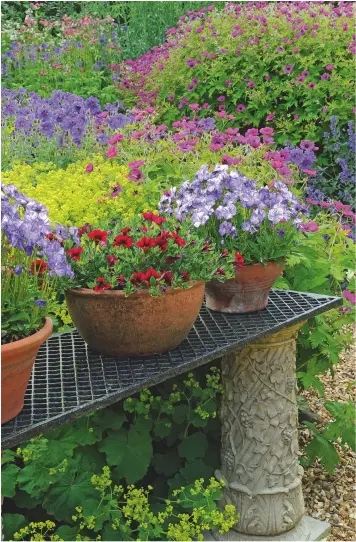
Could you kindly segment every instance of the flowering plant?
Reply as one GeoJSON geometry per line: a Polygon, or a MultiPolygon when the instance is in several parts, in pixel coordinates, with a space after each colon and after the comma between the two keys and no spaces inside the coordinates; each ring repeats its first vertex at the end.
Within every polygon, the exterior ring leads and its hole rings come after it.
{"type": "Polygon", "coordinates": [[[217,165],[211,173],[207,165],[199,169],[192,182],[184,181],[179,190],[172,188],[161,197],[160,210],[181,220],[190,217],[194,226],[202,229],[203,235],[209,238],[226,249],[236,251],[238,263],[265,263],[269,260],[277,260],[286,256],[295,245],[302,222],[302,215],[307,213],[307,208],[301,205],[295,195],[290,192],[283,182],[277,181],[268,186],[257,189],[256,183],[235,170],[228,172],[228,165],[217,165]]]}
{"type": "Polygon", "coordinates": [[[68,257],[73,267],[74,277],[65,277],[62,282],[65,288],[91,288],[98,293],[107,290],[123,290],[127,296],[139,290],[149,290],[151,295],[161,295],[169,288],[189,288],[190,281],[208,281],[216,275],[222,277],[225,273],[224,266],[218,254],[200,238],[189,230],[189,222],[179,223],[172,219],[167,219],[151,212],[147,212],[127,223],[123,223],[115,218],[95,229],[90,224],[79,228],[80,246],[75,246],[70,240],[65,243],[68,257]]]}
{"type": "MultiPolygon", "coordinates": [[[[2,307],[2,323],[1,327],[2,343],[7,343],[24,338],[37,331],[43,324],[45,315],[55,310],[56,301],[55,282],[57,276],[72,275],[71,266],[67,263],[62,243],[64,238],[68,236],[66,229],[58,223],[54,235],[49,221],[47,209],[41,204],[20,193],[14,185],[10,185],[2,187],[2,307]]],[[[75,237],[76,230],[72,228],[70,233],[75,237]]]]}

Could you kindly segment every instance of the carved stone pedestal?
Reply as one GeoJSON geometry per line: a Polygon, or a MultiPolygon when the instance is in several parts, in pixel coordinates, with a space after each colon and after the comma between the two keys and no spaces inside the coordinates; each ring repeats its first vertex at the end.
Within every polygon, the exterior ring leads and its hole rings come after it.
{"type": "MultiPolygon", "coordinates": [[[[234,538],[233,530],[226,535],[213,535],[222,540],[239,540],[238,533],[245,535],[243,539],[250,540],[276,536],[291,530],[298,526],[303,530],[301,520],[304,515],[304,507],[301,483],[303,470],[298,461],[298,447],[295,360],[296,362],[296,335],[302,323],[279,332],[257,344],[251,345],[237,353],[226,356],[222,361],[222,380],[225,389],[220,414],[222,425],[222,470],[216,472],[217,477],[226,481],[221,505],[231,503],[235,505],[240,514],[240,519],[234,528],[238,532],[234,538]]],[[[299,532],[300,537],[293,540],[308,540],[306,533],[299,532]]],[[[282,536],[276,539],[290,539],[282,536]]]]}

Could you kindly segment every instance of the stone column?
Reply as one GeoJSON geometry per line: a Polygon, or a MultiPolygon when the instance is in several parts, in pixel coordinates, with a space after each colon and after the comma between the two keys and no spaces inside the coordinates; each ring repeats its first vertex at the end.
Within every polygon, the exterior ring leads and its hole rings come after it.
{"type": "Polygon", "coordinates": [[[222,379],[225,390],[223,396],[220,414],[222,423],[222,468],[215,474],[225,482],[222,504],[233,503],[240,513],[240,518],[233,531],[224,535],[214,533],[214,537],[224,540],[240,540],[238,533],[255,536],[274,536],[293,529],[304,515],[304,507],[301,483],[303,470],[298,461],[298,436],[297,432],[298,416],[296,400],[296,336],[301,323],[277,333],[236,353],[224,357],[222,361],[222,379]]]}

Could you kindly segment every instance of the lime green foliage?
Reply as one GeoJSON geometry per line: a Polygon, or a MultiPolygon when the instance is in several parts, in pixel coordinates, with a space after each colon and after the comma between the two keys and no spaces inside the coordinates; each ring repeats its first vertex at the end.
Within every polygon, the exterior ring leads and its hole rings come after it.
{"type": "Polygon", "coordinates": [[[159,185],[155,182],[149,180],[142,185],[133,183],[127,176],[129,171],[127,167],[108,160],[99,155],[91,158],[95,169],[90,173],[86,172],[87,160],[77,162],[71,165],[65,170],[57,168],[52,163],[41,163],[32,165],[20,164],[14,164],[12,170],[3,173],[2,180],[4,184],[14,184],[27,195],[46,205],[51,221],[58,222],[68,225],[80,226],[87,222],[96,224],[102,219],[118,216],[125,218],[130,218],[143,211],[152,210],[158,201],[161,193],[159,185]],[[119,184],[122,190],[118,197],[112,197],[112,193],[119,184]]]}
{"type": "Polygon", "coordinates": [[[10,518],[5,513],[4,520],[5,537],[17,540],[96,540],[99,536],[105,540],[202,540],[202,530],[213,528],[226,532],[238,519],[234,505],[220,511],[216,502],[220,499],[222,484],[211,477],[219,461],[218,454],[214,454],[219,436],[214,430],[218,395],[221,391],[218,369],[212,368],[206,372],[204,385],[190,373],[163,397],[146,390],[116,406],[108,408],[29,441],[15,452],[5,451],[2,460],[2,481],[6,496],[13,498],[18,506],[29,508],[30,524],[21,516],[10,518]],[[57,529],[45,519],[41,523],[31,522],[31,508],[39,503],[60,525],[57,529]]]}

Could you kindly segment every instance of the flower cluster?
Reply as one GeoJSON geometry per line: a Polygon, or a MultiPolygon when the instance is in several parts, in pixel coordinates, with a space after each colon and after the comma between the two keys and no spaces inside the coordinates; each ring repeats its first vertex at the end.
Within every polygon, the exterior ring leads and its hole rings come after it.
{"type": "Polygon", "coordinates": [[[208,281],[215,275],[222,276],[224,270],[219,255],[206,250],[206,243],[195,234],[189,231],[188,223],[181,224],[171,219],[166,218],[152,212],[147,212],[130,222],[121,223],[115,219],[97,229],[87,224],[79,229],[80,247],[69,241],[65,243],[68,259],[72,264],[74,275],[71,280],[64,280],[66,287],[86,287],[98,292],[110,289],[123,291],[128,295],[138,290],[150,290],[151,295],[161,295],[170,287],[189,287],[190,281],[208,281]],[[97,276],[100,269],[101,276],[97,276]]]}
{"type": "Polygon", "coordinates": [[[33,262],[32,271],[37,270],[38,274],[43,274],[47,267],[51,276],[65,276],[72,277],[73,273],[70,265],[67,261],[62,242],[71,235],[72,239],[77,240],[76,233],[76,228],[70,228],[69,232],[58,223],[53,234],[47,209],[44,205],[19,192],[15,185],[3,185],[2,190],[2,216],[1,227],[8,241],[12,247],[24,252],[29,256],[41,256],[33,262]]]}
{"type": "Polygon", "coordinates": [[[198,228],[205,227],[208,235],[212,238],[236,249],[248,260],[252,259],[263,260],[284,256],[285,254],[279,253],[282,245],[286,251],[302,222],[302,215],[307,213],[307,208],[300,204],[295,195],[289,191],[282,181],[277,181],[268,186],[258,189],[255,183],[237,171],[233,170],[229,172],[227,165],[217,165],[211,173],[206,165],[199,169],[192,182],[187,181],[183,183],[179,189],[173,188],[162,196],[160,203],[160,211],[173,215],[180,220],[191,218],[193,225],[198,228]],[[278,251],[271,241],[263,248],[263,241],[268,234],[277,241],[278,251]],[[253,256],[254,252],[253,247],[255,243],[262,252],[260,257],[253,256]],[[251,248],[247,251],[246,242],[251,248]],[[244,239],[243,250],[241,243],[244,239]]]}
{"type": "Polygon", "coordinates": [[[180,19],[176,28],[167,30],[167,41],[160,47],[155,47],[137,59],[122,63],[120,88],[130,101],[135,100],[138,108],[143,111],[150,107],[162,122],[168,124],[185,116],[211,117],[215,119],[219,128],[234,120],[241,126],[258,128],[267,124],[278,128],[278,142],[282,143],[287,138],[295,142],[309,136],[320,142],[321,128],[331,110],[338,113],[345,120],[352,110],[352,83],[346,73],[345,65],[351,67],[355,49],[350,21],[353,15],[351,3],[341,3],[337,6],[326,4],[279,2],[258,5],[227,3],[223,11],[202,9],[180,19]],[[223,77],[216,79],[216,73],[224,73],[223,77]],[[259,61],[251,62],[255,57],[259,61]]]}

